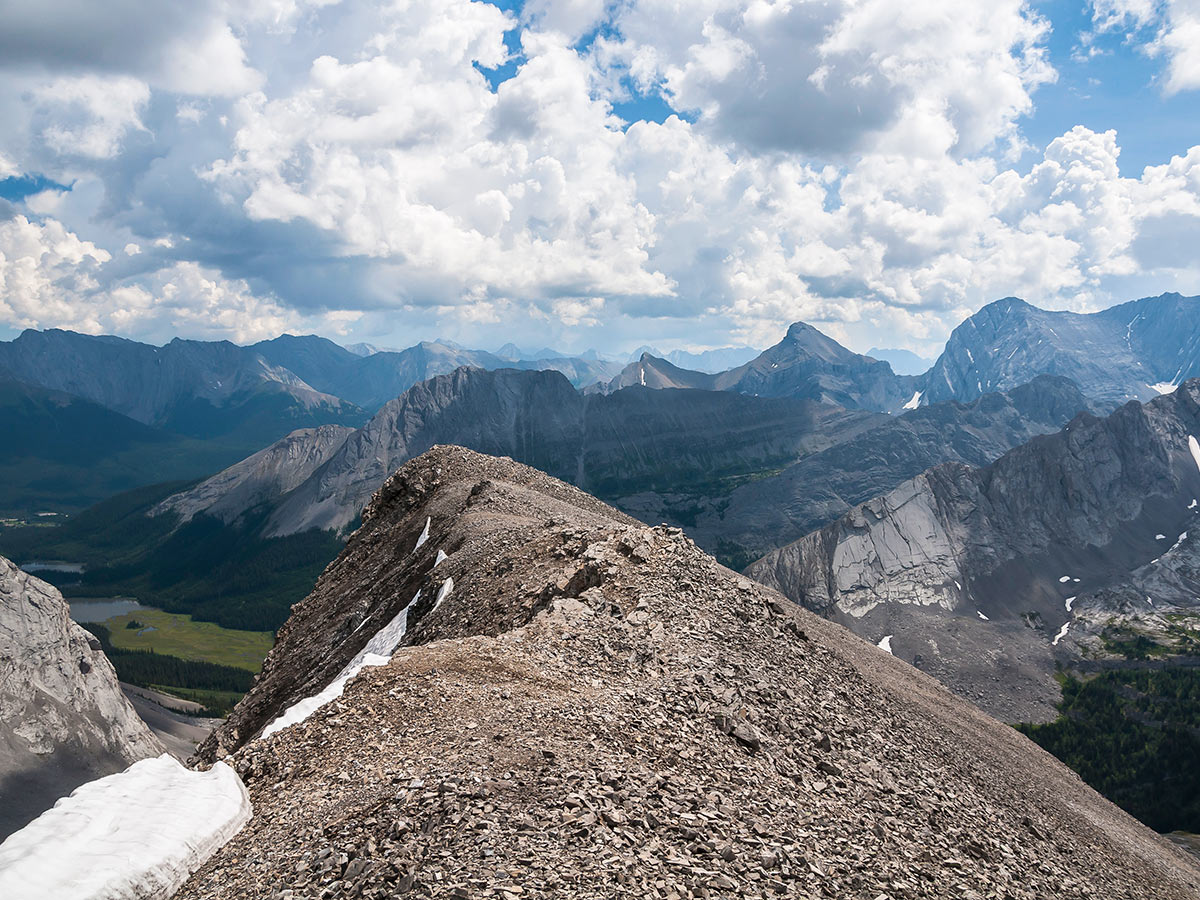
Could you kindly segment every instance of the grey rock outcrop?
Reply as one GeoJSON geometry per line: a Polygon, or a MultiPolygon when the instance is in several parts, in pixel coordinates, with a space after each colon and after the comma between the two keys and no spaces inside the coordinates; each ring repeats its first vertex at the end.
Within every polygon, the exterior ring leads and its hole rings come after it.
{"type": "MultiPolygon", "coordinates": [[[[874,641],[891,634],[892,651],[935,670],[951,684],[971,694],[983,691],[981,676],[993,681],[983,707],[1010,718],[1045,718],[1057,693],[1049,675],[1076,613],[1074,601],[1129,578],[1130,573],[1163,556],[1165,541],[1193,528],[1200,488],[1200,380],[1194,380],[1147,404],[1131,402],[1103,420],[1084,413],[1057,434],[1037,437],[982,469],[952,463],[937,466],[890,492],[858,506],[837,521],[760,559],[746,572],[806,606],[846,623],[874,641]],[[1020,646],[1005,664],[1023,670],[1021,679],[1000,678],[1000,658],[984,661],[1014,639],[1020,646]],[[948,647],[937,645],[938,622],[960,625],[964,639],[948,647]]],[[[1188,607],[1198,606],[1190,583],[1171,590],[1163,580],[1158,600],[1188,607]]]]}
{"type": "Polygon", "coordinates": [[[432,896],[518,898],[699,897],[970,897],[1186,900],[1200,890],[1196,860],[1121,812],[1014,730],[995,722],[915,670],[713,562],[675,528],[645,527],[540,471],[456,448],[439,447],[407,464],[374,496],[346,550],[293,612],[256,685],[204,749],[204,759],[223,758],[240,772],[253,798],[255,819],[186,883],[179,898],[432,896]],[[255,739],[270,718],[319,689],[403,610],[409,627],[388,662],[362,670],[326,707],[266,738],[255,739]]]}
{"type": "Polygon", "coordinates": [[[188,490],[170,497],[155,506],[149,513],[154,516],[170,513],[177,514],[181,522],[187,522],[201,512],[231,524],[248,513],[273,502],[297,487],[341,448],[355,429],[334,425],[327,425],[314,428],[300,429],[188,490]]]}
{"type": "Polygon", "coordinates": [[[0,557],[0,838],[18,829],[83,782],[122,770],[133,762],[165,751],[122,694],[114,671],[95,637],[69,619],[68,607],[57,590],[0,557]]]}

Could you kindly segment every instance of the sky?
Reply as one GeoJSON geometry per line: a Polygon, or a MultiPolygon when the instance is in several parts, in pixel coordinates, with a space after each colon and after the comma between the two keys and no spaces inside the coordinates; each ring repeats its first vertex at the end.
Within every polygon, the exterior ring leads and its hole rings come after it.
{"type": "Polygon", "coordinates": [[[393,0],[203,0],[166,4],[150,0],[0,2],[0,339],[30,328],[64,328],[162,343],[176,336],[249,342],[291,332],[398,347],[438,336],[488,350],[506,343],[619,353],[641,345],[686,349],[775,343],[791,321],[806,320],[854,349],[902,347],[933,357],[953,326],[988,302],[1013,294],[1045,308],[1087,311],[1167,291],[1200,292],[1200,0],[503,0],[393,0]]]}

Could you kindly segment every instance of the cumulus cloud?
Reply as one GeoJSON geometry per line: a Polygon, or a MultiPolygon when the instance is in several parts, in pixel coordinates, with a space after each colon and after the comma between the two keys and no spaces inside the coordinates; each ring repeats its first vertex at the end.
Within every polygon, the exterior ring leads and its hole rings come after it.
{"type": "Polygon", "coordinates": [[[113,256],[88,241],[84,241],[53,219],[37,222],[19,214],[0,223],[0,319],[14,328],[64,328],[89,333],[135,334],[166,340],[177,334],[249,342],[277,335],[298,323],[299,317],[273,300],[255,296],[244,281],[232,281],[193,262],[181,262],[147,273],[133,282],[106,281],[103,270],[113,256]]]}
{"type": "Polygon", "coordinates": [[[1100,32],[1121,30],[1137,37],[1139,32],[1149,29],[1152,36],[1141,43],[1142,49],[1151,56],[1163,56],[1166,60],[1166,76],[1161,85],[1168,95],[1200,88],[1200,2],[1196,0],[1091,0],[1094,27],[1100,32]]]}
{"type": "MultiPolygon", "coordinates": [[[[996,297],[1015,293],[1046,305],[1086,310],[1143,293],[1200,287],[1190,248],[1200,234],[1200,149],[1123,178],[1117,134],[1068,126],[1046,148],[1028,148],[1020,129],[1040,86],[1056,76],[1046,56],[1047,23],[1020,0],[797,2],[766,0],[527,1],[518,15],[474,0],[395,0],[383,7],[360,0],[257,0],[247,5],[201,0],[134,24],[148,9],[141,0],[117,0],[110,25],[90,5],[51,0],[47,8],[92,24],[95,39],[55,32],[44,10],[0,10],[0,117],[0,174],[42,173],[74,189],[24,200],[18,217],[0,221],[1,322],[16,327],[58,325],[165,339],[173,332],[249,340],[298,327],[391,343],[441,333],[492,347],[506,340],[601,344],[770,342],[790,320],[806,319],[861,347],[900,335],[913,349],[930,350],[960,318],[996,297]],[[621,121],[613,104],[656,96],[677,112],[658,121],[621,121]]],[[[1184,22],[1182,1],[1095,0],[1094,28],[1139,30],[1168,53],[1170,28],[1184,22]]]]}

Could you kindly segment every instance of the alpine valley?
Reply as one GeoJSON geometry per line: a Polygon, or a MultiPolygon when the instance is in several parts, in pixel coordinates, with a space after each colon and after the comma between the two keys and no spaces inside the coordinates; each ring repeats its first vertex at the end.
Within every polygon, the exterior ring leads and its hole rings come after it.
{"type": "Polygon", "coordinates": [[[775,346],[661,354],[649,347],[618,359],[505,346],[493,353],[433,340],[396,351],[289,335],[247,346],[177,340],[160,347],[104,336],[31,330],[0,346],[0,422],[13,438],[0,451],[0,758],[1,896],[55,896],[49,856],[79,839],[79,869],[95,897],[611,897],[1198,897],[1200,864],[1157,832],[1200,833],[1200,298],[1165,293],[1083,316],[1003,298],[962,322],[928,369],[914,375],[915,355],[886,350],[906,372],[795,322],[775,346]],[[51,839],[125,796],[139,797],[113,831],[149,847],[132,868],[114,868],[80,837],[51,839]],[[188,796],[183,817],[148,798],[188,796]]]}

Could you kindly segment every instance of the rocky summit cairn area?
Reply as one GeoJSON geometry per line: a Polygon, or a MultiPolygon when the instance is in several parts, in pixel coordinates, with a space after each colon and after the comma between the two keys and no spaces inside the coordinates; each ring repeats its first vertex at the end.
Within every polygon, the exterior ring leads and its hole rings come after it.
{"type": "Polygon", "coordinates": [[[405,465],[377,492],[345,550],[292,613],[254,688],[201,751],[201,763],[223,758],[241,774],[253,799],[254,819],[191,878],[178,896],[186,898],[612,898],[1028,898],[1194,898],[1200,895],[1200,867],[1189,857],[1103,799],[1033,743],[967,704],[915,669],[714,562],[675,528],[642,526],[581,492],[525,466],[452,447],[437,447],[405,465]],[[387,625],[398,642],[303,720],[261,738],[263,728],[301,701],[319,695],[367,649],[387,625]]]}

